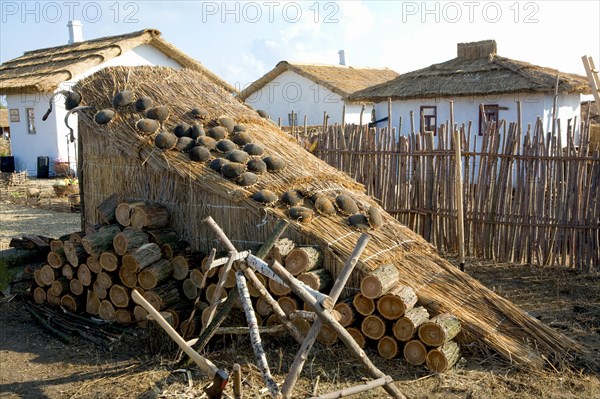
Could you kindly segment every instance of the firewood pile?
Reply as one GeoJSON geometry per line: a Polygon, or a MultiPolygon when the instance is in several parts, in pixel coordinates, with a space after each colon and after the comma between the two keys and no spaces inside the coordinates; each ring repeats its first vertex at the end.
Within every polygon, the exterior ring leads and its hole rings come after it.
{"type": "MultiPolygon", "coordinates": [[[[30,291],[36,304],[47,303],[63,307],[74,313],[86,313],[110,322],[126,325],[136,324],[144,327],[148,325],[148,312],[132,301],[132,291],[136,290],[148,302],[185,338],[197,337],[214,313],[215,292],[219,289],[221,302],[229,296],[228,290],[236,290],[236,277],[233,268],[226,268],[228,252],[210,260],[212,268],[206,272],[207,256],[191,252],[187,244],[168,226],[169,216],[166,208],[141,201],[123,201],[122,197],[111,196],[97,209],[107,223],[51,241],[46,263],[33,272],[34,284],[30,291]]],[[[432,318],[424,307],[416,306],[418,299],[412,288],[398,284],[398,270],[392,265],[385,265],[361,280],[360,293],[336,303],[332,313],[361,348],[371,347],[386,359],[403,358],[413,365],[426,364],[431,371],[442,372],[450,368],[461,357],[458,346],[452,339],[460,332],[460,322],[450,314],[442,314],[432,318]]],[[[298,246],[290,239],[282,238],[275,241],[266,258],[267,263],[277,261],[295,278],[313,290],[327,294],[332,287],[335,277],[322,266],[323,255],[318,247],[298,246]]],[[[311,306],[301,301],[288,286],[257,273],[257,277],[296,328],[305,336],[316,318],[311,306]]],[[[268,329],[281,323],[271,305],[252,284],[248,286],[258,326],[268,329]]],[[[332,345],[338,342],[338,333],[330,326],[323,324],[316,339],[323,345],[332,345]]],[[[242,309],[242,302],[237,298],[232,307],[242,309]]],[[[282,329],[273,329],[273,333],[281,333],[282,329]]]]}

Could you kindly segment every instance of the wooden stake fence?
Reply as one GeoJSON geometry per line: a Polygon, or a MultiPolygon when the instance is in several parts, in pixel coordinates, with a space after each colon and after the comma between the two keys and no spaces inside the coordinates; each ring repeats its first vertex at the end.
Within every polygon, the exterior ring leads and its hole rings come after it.
{"type": "MultiPolygon", "coordinates": [[[[600,154],[598,148],[589,148],[589,125],[582,125],[579,144],[575,142],[574,129],[578,122],[569,123],[566,134],[566,142],[562,142],[559,122],[556,135],[544,133],[539,119],[535,124],[524,126],[520,123],[489,122],[483,137],[471,132],[471,123],[456,126],[461,144],[465,254],[499,261],[543,265],[562,265],[590,272],[600,270],[600,154]]],[[[384,208],[401,222],[430,240],[441,252],[458,253],[456,190],[457,174],[453,134],[455,126],[441,125],[433,142],[427,133],[416,132],[396,137],[396,131],[347,125],[345,129],[338,125],[332,125],[317,133],[299,138],[307,148],[316,141],[315,155],[364,184],[368,193],[381,200],[384,208]]]]}

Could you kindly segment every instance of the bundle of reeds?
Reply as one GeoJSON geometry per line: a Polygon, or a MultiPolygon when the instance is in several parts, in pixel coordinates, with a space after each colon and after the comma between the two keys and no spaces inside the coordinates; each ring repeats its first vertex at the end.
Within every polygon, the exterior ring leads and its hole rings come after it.
{"type": "Polygon", "coordinates": [[[90,110],[80,112],[79,125],[81,163],[85,219],[89,223],[100,222],[96,207],[113,192],[133,198],[144,198],[163,205],[169,211],[173,228],[189,242],[192,250],[209,251],[213,242],[200,221],[211,215],[227,232],[232,241],[246,246],[264,241],[278,218],[290,221],[293,228],[288,234],[296,243],[322,247],[322,266],[335,276],[342,267],[340,260],[349,256],[362,229],[368,229],[371,238],[358,265],[358,270],[349,281],[349,286],[358,287],[361,278],[390,263],[398,270],[397,283],[417,288],[418,297],[436,314],[452,311],[459,319],[466,332],[512,361],[523,365],[540,366],[547,364],[545,359],[555,355],[562,358],[579,349],[578,345],[525,313],[439,257],[428,243],[384,212],[375,200],[364,194],[364,187],[341,172],[308,154],[287,135],[204,76],[192,71],[145,67],[127,68],[104,68],[73,88],[81,94],[87,104],[99,109],[111,107],[110,100],[119,88],[130,87],[138,98],[149,97],[157,104],[168,104],[168,119],[161,121],[161,131],[172,132],[179,123],[195,123],[191,110],[201,108],[206,111],[207,130],[218,126],[214,123],[224,115],[245,126],[245,133],[264,150],[260,160],[266,165],[266,172],[252,186],[241,186],[211,169],[212,163],[192,162],[185,151],[157,149],[154,144],[155,133],[145,136],[134,125],[143,116],[131,106],[119,110],[109,124],[97,125],[90,110]],[[310,212],[292,212],[279,198],[291,190],[303,193],[303,206],[310,212]],[[278,199],[273,203],[265,204],[251,199],[260,190],[270,190],[278,199]],[[269,156],[271,172],[278,164],[271,162],[276,156],[289,166],[270,174],[266,160],[269,156]],[[322,197],[336,204],[338,209],[322,205],[322,197]],[[346,213],[358,212],[353,215],[363,215],[350,220],[346,213]]]}

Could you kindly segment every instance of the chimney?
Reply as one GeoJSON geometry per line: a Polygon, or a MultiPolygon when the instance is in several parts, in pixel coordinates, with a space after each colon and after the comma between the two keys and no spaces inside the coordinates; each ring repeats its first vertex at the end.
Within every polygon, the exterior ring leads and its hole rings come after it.
{"type": "Polygon", "coordinates": [[[338,51],[339,57],[339,65],[345,66],[346,65],[345,54],[345,50],[340,50],[338,51]]]}
{"type": "Polygon", "coordinates": [[[470,59],[474,59],[494,56],[497,52],[497,48],[495,40],[487,40],[483,41],[466,43],[457,43],[457,55],[459,58],[470,59]]]}
{"type": "Polygon", "coordinates": [[[73,20],[68,22],[69,38],[68,44],[72,44],[74,43],[83,41],[82,26],[82,22],[77,20],[73,20]]]}

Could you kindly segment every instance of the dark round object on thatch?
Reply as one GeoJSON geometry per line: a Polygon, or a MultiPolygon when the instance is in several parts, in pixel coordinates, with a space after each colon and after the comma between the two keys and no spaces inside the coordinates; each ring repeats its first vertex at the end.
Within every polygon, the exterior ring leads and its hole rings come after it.
{"type": "Polygon", "coordinates": [[[226,154],[226,159],[227,159],[232,162],[243,163],[245,163],[248,159],[249,155],[245,152],[240,150],[232,150],[226,154]]]}
{"type": "Polygon", "coordinates": [[[321,215],[328,216],[332,216],[336,214],[336,209],[331,199],[326,196],[322,194],[316,194],[312,197],[318,196],[314,200],[315,208],[317,212],[321,215]]]}
{"type": "Polygon", "coordinates": [[[135,101],[135,97],[132,91],[130,90],[122,90],[115,95],[112,102],[114,107],[124,107],[133,104],[135,101]]]}
{"type": "Polygon", "coordinates": [[[251,137],[248,133],[244,132],[242,132],[235,134],[232,138],[233,142],[240,146],[243,146],[252,142],[252,138],[251,137]]]}
{"type": "Polygon", "coordinates": [[[195,146],[197,147],[193,147],[189,152],[189,155],[191,160],[197,162],[206,162],[211,159],[211,154],[209,150],[207,148],[199,146],[195,146]]]}
{"type": "Polygon", "coordinates": [[[200,124],[193,124],[190,129],[190,135],[193,139],[197,139],[198,137],[205,136],[205,133],[202,125],[200,124]]]}
{"type": "Polygon", "coordinates": [[[287,205],[291,206],[295,206],[302,205],[303,203],[303,198],[300,192],[299,191],[294,189],[295,190],[290,190],[282,194],[281,199],[280,197],[281,202],[287,205]]]}
{"type": "Polygon", "coordinates": [[[246,170],[246,165],[239,163],[230,162],[222,166],[221,171],[222,176],[229,179],[234,179],[242,175],[246,170]]]}
{"type": "Polygon", "coordinates": [[[210,150],[212,150],[216,149],[216,146],[217,142],[213,138],[206,136],[200,136],[196,141],[196,145],[205,147],[210,150]]]}
{"type": "Polygon", "coordinates": [[[209,113],[205,109],[199,108],[193,108],[190,112],[191,116],[197,119],[206,119],[209,117],[209,113]]]}
{"type": "Polygon", "coordinates": [[[263,154],[264,153],[264,149],[263,148],[260,144],[256,143],[249,143],[245,145],[244,144],[243,151],[252,156],[259,156],[263,154]]]}
{"type": "Polygon", "coordinates": [[[227,139],[222,139],[217,142],[216,147],[217,150],[224,153],[227,153],[233,150],[237,149],[237,145],[231,141],[227,139]]]}
{"type": "Polygon", "coordinates": [[[301,223],[306,224],[310,223],[314,216],[314,212],[310,209],[301,206],[297,206],[289,209],[288,214],[290,218],[301,223]]]}
{"type": "Polygon", "coordinates": [[[210,128],[206,134],[216,140],[220,140],[223,139],[227,136],[227,132],[226,129],[220,126],[218,126],[210,128]]]}
{"type": "Polygon", "coordinates": [[[163,122],[167,120],[169,116],[169,111],[167,107],[165,106],[158,106],[150,108],[146,112],[146,116],[151,119],[158,120],[159,122],[163,122]]]}
{"type": "Polygon", "coordinates": [[[196,143],[192,138],[188,137],[179,137],[177,141],[176,148],[181,151],[188,151],[194,147],[196,143]]]}
{"type": "Polygon", "coordinates": [[[348,218],[348,221],[349,225],[358,229],[365,230],[369,228],[369,224],[368,220],[366,216],[362,214],[354,214],[348,218]]]}
{"type": "Polygon", "coordinates": [[[138,112],[144,112],[151,108],[153,105],[153,101],[150,97],[144,96],[139,98],[138,98],[134,105],[135,110],[138,112]]]}
{"type": "Polygon", "coordinates": [[[136,129],[145,134],[149,134],[153,133],[157,131],[159,127],[159,123],[155,120],[146,118],[145,118],[138,120],[136,123],[136,129]]]}
{"type": "Polygon", "coordinates": [[[229,133],[233,133],[235,125],[235,122],[232,118],[228,117],[220,117],[218,121],[220,126],[224,127],[229,133]]]}
{"type": "Polygon", "coordinates": [[[81,103],[82,99],[81,95],[79,93],[71,91],[67,91],[65,95],[65,108],[70,111],[76,107],[81,103]]]}
{"type": "Polygon", "coordinates": [[[110,122],[115,115],[115,111],[111,109],[104,109],[99,111],[95,114],[95,115],[94,119],[96,123],[101,124],[106,124],[110,122]]]}
{"type": "Polygon", "coordinates": [[[276,173],[284,169],[286,165],[285,161],[280,157],[278,156],[273,155],[263,158],[263,160],[267,166],[267,170],[272,173],[276,173]]]}
{"type": "Polygon", "coordinates": [[[209,168],[219,173],[221,172],[222,167],[230,162],[224,158],[217,158],[215,159],[209,163],[209,168]]]}
{"type": "Polygon", "coordinates": [[[252,196],[252,199],[263,204],[267,205],[271,205],[277,202],[278,198],[276,194],[269,190],[265,189],[257,192],[252,196]]]}
{"type": "Polygon", "coordinates": [[[370,226],[371,227],[375,229],[381,227],[383,224],[383,219],[381,213],[378,208],[374,207],[376,206],[371,206],[368,211],[367,214],[368,222],[370,226]]]}
{"type": "Polygon", "coordinates": [[[244,187],[248,187],[252,186],[258,182],[258,176],[255,174],[251,172],[246,172],[241,175],[235,179],[235,183],[239,185],[244,187]]]}
{"type": "Polygon", "coordinates": [[[178,139],[174,134],[167,132],[160,132],[155,138],[155,146],[160,149],[167,150],[174,148],[177,143],[178,139]]]}
{"type": "Polygon", "coordinates": [[[345,194],[342,194],[337,196],[335,200],[337,208],[342,214],[347,215],[352,215],[357,214],[359,210],[356,203],[350,196],[345,194]]]}
{"type": "Polygon", "coordinates": [[[268,112],[267,112],[263,110],[257,110],[257,113],[263,118],[268,119],[269,117],[269,116],[268,112]]]}
{"type": "Polygon", "coordinates": [[[267,169],[267,164],[266,166],[265,162],[260,159],[252,159],[247,162],[247,166],[248,170],[252,172],[257,174],[261,174],[266,173],[267,169]]]}
{"type": "Polygon", "coordinates": [[[174,134],[178,137],[191,137],[191,129],[190,125],[184,122],[180,122],[182,123],[177,124],[174,129],[174,134]]]}
{"type": "Polygon", "coordinates": [[[236,124],[233,129],[233,133],[237,133],[246,132],[246,126],[241,124],[236,124]]]}

